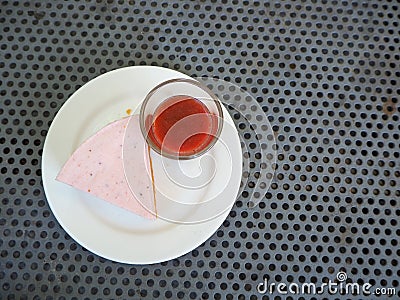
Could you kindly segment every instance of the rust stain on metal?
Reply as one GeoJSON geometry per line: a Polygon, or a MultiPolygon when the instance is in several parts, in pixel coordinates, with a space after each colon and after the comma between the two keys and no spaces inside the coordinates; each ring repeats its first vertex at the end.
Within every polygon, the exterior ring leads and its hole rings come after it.
{"type": "Polygon", "coordinates": [[[391,116],[396,110],[396,104],[398,104],[394,102],[392,98],[390,98],[385,102],[383,104],[383,112],[388,115],[391,116]]]}

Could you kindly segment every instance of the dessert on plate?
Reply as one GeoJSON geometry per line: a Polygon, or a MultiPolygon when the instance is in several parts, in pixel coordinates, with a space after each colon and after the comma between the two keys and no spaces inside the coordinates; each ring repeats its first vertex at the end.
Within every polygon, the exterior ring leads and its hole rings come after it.
{"type": "Polygon", "coordinates": [[[138,114],[112,122],[104,127],[81,144],[63,166],[56,179],[77,189],[95,196],[147,219],[156,220],[156,209],[154,185],[150,169],[151,159],[148,146],[144,139],[140,130],[138,114]],[[123,154],[125,150],[130,152],[129,157],[134,157],[134,161],[125,161],[124,167],[123,154]],[[133,176],[129,182],[135,182],[135,186],[130,186],[126,178],[125,168],[130,168],[129,176],[133,176]],[[129,127],[130,131],[126,132],[129,122],[133,122],[129,127]]]}

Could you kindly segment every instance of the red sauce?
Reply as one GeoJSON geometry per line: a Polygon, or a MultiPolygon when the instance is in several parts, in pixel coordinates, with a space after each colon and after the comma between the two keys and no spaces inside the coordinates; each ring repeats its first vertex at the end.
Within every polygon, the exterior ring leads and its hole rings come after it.
{"type": "Polygon", "coordinates": [[[150,137],[156,145],[163,149],[161,150],[176,155],[189,155],[197,153],[207,147],[213,138],[213,116],[202,102],[194,98],[187,96],[174,96],[163,102],[157,109],[154,114],[150,137]]]}

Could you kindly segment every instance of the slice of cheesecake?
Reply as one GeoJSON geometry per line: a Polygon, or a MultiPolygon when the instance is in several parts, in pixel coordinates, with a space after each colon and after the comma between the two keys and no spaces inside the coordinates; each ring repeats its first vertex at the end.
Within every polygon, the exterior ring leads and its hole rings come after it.
{"type": "Polygon", "coordinates": [[[75,151],[62,168],[56,179],[77,189],[91,194],[112,204],[125,209],[147,219],[156,219],[155,199],[153,189],[149,150],[140,130],[138,115],[125,118],[121,119],[109,124],[81,144],[75,151]],[[129,153],[129,158],[124,170],[123,153],[129,153]],[[129,126],[129,131],[125,132],[129,126]]]}

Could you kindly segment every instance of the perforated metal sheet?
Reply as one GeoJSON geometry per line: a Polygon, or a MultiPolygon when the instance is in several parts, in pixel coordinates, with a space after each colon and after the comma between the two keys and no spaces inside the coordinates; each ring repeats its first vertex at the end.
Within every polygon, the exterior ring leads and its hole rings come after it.
{"type": "MultiPolygon", "coordinates": [[[[375,287],[396,287],[399,299],[399,214],[400,179],[399,140],[399,83],[399,3],[395,1],[292,1],[271,2],[224,1],[1,1],[0,12],[0,152],[1,173],[0,248],[0,299],[262,299],[351,299],[351,295],[293,296],[259,294],[256,288],[265,276],[274,282],[321,282],[334,279],[338,271],[345,271],[350,281],[371,284],[375,287]],[[66,235],[51,213],[42,188],[40,165],[43,143],[51,121],[66,99],[83,84],[100,74],[119,67],[139,64],[166,66],[193,76],[216,76],[238,84],[254,95],[272,124],[278,144],[277,170],[271,187],[258,207],[250,209],[243,204],[254,186],[249,182],[223,226],[205,243],[185,256],[165,263],[148,266],[129,266],[108,261],[88,252],[66,235]]],[[[249,127],[236,120],[241,135],[249,146],[256,140],[249,127]]],[[[258,159],[254,154],[249,166],[257,166],[258,159]]]]}

